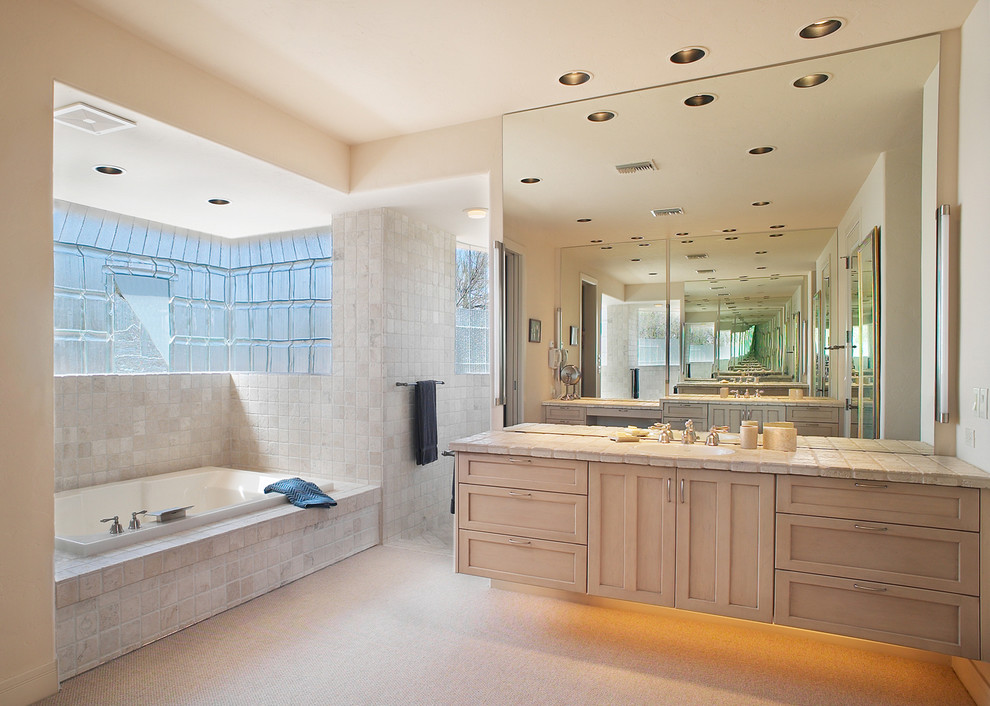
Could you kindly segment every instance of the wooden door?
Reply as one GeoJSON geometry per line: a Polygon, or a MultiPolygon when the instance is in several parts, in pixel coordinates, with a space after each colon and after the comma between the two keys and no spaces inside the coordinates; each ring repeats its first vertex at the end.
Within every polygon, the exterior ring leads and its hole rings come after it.
{"type": "Polygon", "coordinates": [[[589,485],[589,572],[588,593],[595,595],[666,606],[674,605],[675,469],[595,462],[590,464],[589,485]]]}
{"type": "Polygon", "coordinates": [[[774,475],[688,469],[678,469],[676,481],[677,502],[675,607],[739,618],[771,622],[773,613],[774,475]]]}

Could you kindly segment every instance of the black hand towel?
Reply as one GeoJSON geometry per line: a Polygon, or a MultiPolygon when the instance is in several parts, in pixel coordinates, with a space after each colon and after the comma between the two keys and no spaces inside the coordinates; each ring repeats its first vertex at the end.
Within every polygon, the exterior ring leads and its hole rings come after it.
{"type": "Polygon", "coordinates": [[[426,465],[436,461],[438,457],[438,441],[436,407],[436,382],[432,380],[425,380],[416,382],[415,395],[415,448],[417,465],[426,465]]]}

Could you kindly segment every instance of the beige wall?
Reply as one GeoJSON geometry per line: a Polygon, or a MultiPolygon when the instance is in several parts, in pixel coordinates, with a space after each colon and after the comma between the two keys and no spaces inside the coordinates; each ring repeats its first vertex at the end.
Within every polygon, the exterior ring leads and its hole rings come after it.
{"type": "Polygon", "coordinates": [[[986,289],[990,259],[990,140],[987,128],[987,117],[990,113],[990,46],[986,43],[990,32],[990,0],[980,0],[963,27],[960,80],[959,124],[958,207],[952,215],[958,224],[960,301],[959,306],[959,400],[960,422],[957,432],[956,451],[959,457],[990,472],[990,421],[976,418],[971,408],[972,387],[990,387],[990,318],[987,311],[986,289]],[[975,447],[967,445],[964,434],[967,427],[975,432],[975,447]]]}

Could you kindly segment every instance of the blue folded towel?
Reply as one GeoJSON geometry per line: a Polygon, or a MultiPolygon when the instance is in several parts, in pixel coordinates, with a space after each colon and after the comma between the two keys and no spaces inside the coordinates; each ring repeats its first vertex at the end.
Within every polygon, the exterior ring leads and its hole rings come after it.
{"type": "Polygon", "coordinates": [[[292,505],[304,508],[311,507],[327,507],[336,506],[337,502],[325,493],[315,484],[296,477],[278,481],[265,487],[264,493],[276,492],[284,494],[292,505]]]}

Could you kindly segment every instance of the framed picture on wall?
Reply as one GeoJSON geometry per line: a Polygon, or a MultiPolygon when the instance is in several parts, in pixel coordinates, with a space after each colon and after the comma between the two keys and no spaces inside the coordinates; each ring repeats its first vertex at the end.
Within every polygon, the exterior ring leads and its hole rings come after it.
{"type": "Polygon", "coordinates": [[[575,326],[570,326],[570,345],[575,346],[579,345],[579,328],[575,326]]]}
{"type": "Polygon", "coordinates": [[[536,319],[531,318],[529,321],[529,342],[541,342],[541,321],[536,319]]]}

